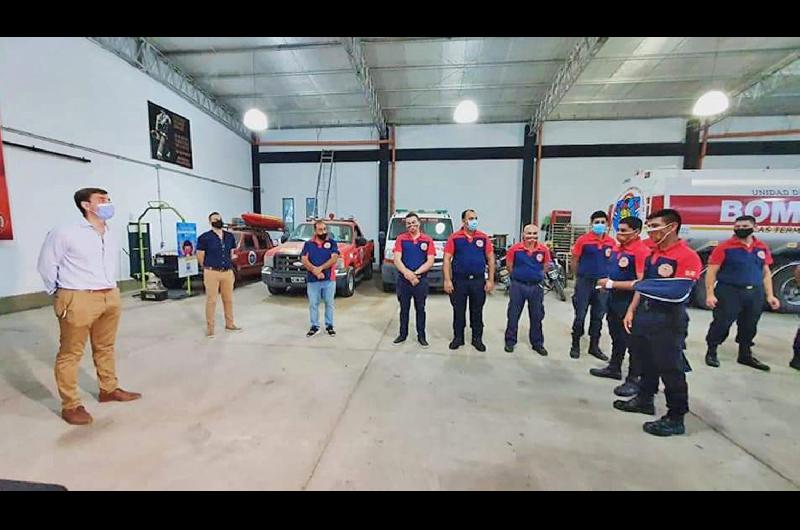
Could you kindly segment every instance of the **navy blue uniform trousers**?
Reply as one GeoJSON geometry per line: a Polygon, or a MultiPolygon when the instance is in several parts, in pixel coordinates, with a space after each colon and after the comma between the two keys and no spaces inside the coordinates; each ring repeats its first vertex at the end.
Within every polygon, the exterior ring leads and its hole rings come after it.
{"type": "Polygon", "coordinates": [[[725,341],[729,334],[730,328],[735,321],[737,324],[737,334],[736,341],[742,347],[748,348],[753,345],[753,340],[757,331],[757,325],[763,311],[765,297],[763,287],[755,286],[751,289],[722,283],[716,283],[715,294],[719,302],[713,311],[713,319],[708,331],[706,338],[707,345],[713,347],[720,345],[725,341]]]}
{"type": "Polygon", "coordinates": [[[587,312],[591,306],[590,314],[589,335],[590,337],[599,339],[602,327],[602,320],[606,313],[608,300],[608,292],[596,288],[597,279],[579,276],[576,279],[572,300],[575,314],[572,330],[573,336],[581,337],[584,333],[584,326],[587,312]]]}
{"type": "Polygon", "coordinates": [[[453,323],[454,339],[463,341],[466,324],[466,314],[467,306],[469,302],[470,325],[473,340],[482,338],[484,326],[482,312],[486,299],[485,286],[485,279],[482,274],[472,279],[453,279],[454,291],[450,296],[450,300],[453,307],[453,323]]]}
{"type": "Polygon", "coordinates": [[[416,321],[416,329],[418,338],[425,338],[426,319],[425,304],[429,288],[427,278],[423,276],[417,285],[413,286],[403,276],[398,276],[396,287],[396,291],[400,306],[400,326],[399,335],[407,338],[409,323],[410,309],[412,298],[414,302],[416,321]]]}
{"type": "Polygon", "coordinates": [[[505,332],[505,344],[512,345],[517,344],[518,323],[525,304],[527,301],[530,324],[529,338],[532,347],[542,347],[544,343],[542,328],[542,321],[544,317],[543,290],[540,284],[532,282],[528,283],[512,280],[509,292],[509,302],[507,312],[507,326],[505,332]]]}

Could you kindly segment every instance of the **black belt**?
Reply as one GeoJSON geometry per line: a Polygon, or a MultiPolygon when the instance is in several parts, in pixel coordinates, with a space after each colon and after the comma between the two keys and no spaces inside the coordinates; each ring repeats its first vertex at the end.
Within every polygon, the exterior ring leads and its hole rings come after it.
{"type": "Polygon", "coordinates": [[[480,279],[485,280],[484,273],[479,273],[481,274],[458,274],[454,275],[454,279],[457,280],[469,280],[480,279]]]}
{"type": "Polygon", "coordinates": [[[221,272],[226,272],[233,269],[229,268],[224,268],[208,267],[204,267],[204,269],[221,272]]]}

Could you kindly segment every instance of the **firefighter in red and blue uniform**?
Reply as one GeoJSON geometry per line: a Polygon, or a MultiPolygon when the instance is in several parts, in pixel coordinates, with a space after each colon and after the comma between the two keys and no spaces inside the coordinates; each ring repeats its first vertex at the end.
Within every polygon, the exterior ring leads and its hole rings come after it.
{"type": "Polygon", "coordinates": [[[705,361],[709,366],[718,367],[717,348],[728,336],[731,325],[737,322],[738,363],[768,372],[769,367],[752,356],[751,350],[765,301],[776,311],[780,306],[780,302],[773,294],[770,266],[773,262],[769,248],[754,236],[756,221],[753,216],[746,215],[736,218],[734,226],[734,236],[716,246],[709,257],[706,275],[706,305],[713,309],[713,319],[705,339],[708,347],[705,361]]]}
{"type": "Polygon", "coordinates": [[[478,215],[473,209],[462,211],[462,228],[450,236],[445,244],[443,269],[445,292],[449,294],[453,310],[453,325],[454,337],[449,346],[452,351],[464,344],[467,305],[469,301],[470,325],[472,333],[472,344],[479,352],[487,351],[482,339],[484,325],[482,312],[487,293],[494,289],[495,259],[493,245],[488,235],[478,230],[478,215]],[[488,264],[488,278],[485,276],[488,264]]]}
{"type": "Polygon", "coordinates": [[[527,301],[530,322],[529,339],[533,350],[543,356],[549,355],[544,346],[544,339],[542,329],[542,321],[544,317],[544,293],[541,284],[545,274],[549,270],[552,259],[549,248],[538,241],[539,228],[530,223],[523,228],[523,241],[511,246],[506,255],[507,264],[511,277],[511,284],[509,290],[509,302],[507,312],[507,326],[505,332],[505,352],[513,352],[517,340],[518,324],[524,306],[527,301]]]}
{"type": "Polygon", "coordinates": [[[584,332],[586,314],[591,306],[589,330],[590,344],[588,353],[604,361],[609,359],[600,349],[599,344],[602,327],[602,320],[606,313],[608,293],[601,289],[596,289],[597,280],[608,277],[608,266],[615,241],[607,235],[608,215],[602,211],[596,211],[590,217],[591,231],[578,238],[572,249],[573,261],[573,268],[576,272],[575,288],[572,299],[575,315],[572,327],[572,344],[569,356],[576,359],[580,357],[580,339],[584,332]]]}
{"type": "Polygon", "coordinates": [[[627,334],[623,326],[623,319],[634,296],[633,285],[634,280],[643,280],[646,261],[651,252],[650,247],[641,240],[642,221],[636,217],[626,217],[619,221],[616,234],[618,242],[613,251],[609,268],[609,277],[597,281],[597,287],[609,290],[608,309],[606,317],[612,341],[612,350],[610,362],[605,368],[590,368],[590,374],[594,376],[622,380],[621,366],[627,349],[629,353],[629,368],[625,383],[613,389],[615,394],[624,397],[629,397],[638,393],[641,373],[640,356],[630,349],[627,334]]]}
{"type": "Polygon", "coordinates": [[[622,323],[629,333],[630,349],[640,356],[642,367],[642,378],[638,395],[628,401],[616,400],[613,407],[627,412],[655,414],[654,397],[661,379],[664,383],[668,413],[660,419],[643,425],[644,432],[659,436],[685,434],[684,417],[688,410],[688,386],[685,372],[691,369],[683,353],[683,346],[689,323],[687,308],[689,298],[702,266],[699,255],[677,236],[681,225],[680,213],[672,209],[663,209],[652,214],[648,220],[648,233],[656,247],[646,262],[644,279],[634,283],[635,295],[622,323]]]}
{"type": "Polygon", "coordinates": [[[428,289],[427,273],[434,264],[436,251],[433,239],[420,231],[420,219],[416,213],[411,212],[406,215],[405,220],[407,231],[398,235],[394,247],[394,262],[399,273],[396,285],[396,290],[400,308],[400,325],[399,334],[393,343],[398,344],[406,340],[408,333],[410,306],[413,298],[415,308],[417,340],[424,347],[428,346],[426,338],[426,320],[425,305],[428,289]]]}

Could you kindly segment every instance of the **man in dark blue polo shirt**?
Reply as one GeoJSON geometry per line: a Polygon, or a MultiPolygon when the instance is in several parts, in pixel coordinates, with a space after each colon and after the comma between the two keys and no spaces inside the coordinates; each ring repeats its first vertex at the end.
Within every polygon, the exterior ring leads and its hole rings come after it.
{"type": "Polygon", "coordinates": [[[206,334],[209,338],[214,336],[215,321],[215,312],[217,297],[221,295],[223,303],[226,330],[237,330],[242,329],[234,324],[233,309],[233,291],[235,278],[233,270],[234,251],[236,247],[236,242],[232,233],[224,230],[222,218],[218,212],[214,212],[209,215],[209,219],[212,229],[200,235],[197,245],[198,264],[203,267],[203,277],[206,294],[206,334]]]}
{"type": "Polygon", "coordinates": [[[544,274],[549,270],[552,259],[549,248],[538,241],[539,229],[535,224],[528,224],[523,229],[522,242],[512,245],[506,254],[507,266],[511,276],[511,282],[507,315],[507,326],[505,332],[505,351],[511,353],[517,341],[518,323],[524,306],[527,301],[530,322],[529,339],[533,350],[543,356],[549,355],[544,346],[544,339],[542,329],[542,321],[544,317],[544,292],[540,283],[544,278],[544,274]]]}
{"type": "Polygon", "coordinates": [[[651,256],[646,259],[644,280],[634,280],[635,295],[623,320],[624,329],[629,333],[630,348],[641,358],[643,372],[639,394],[629,401],[617,400],[612,404],[616,409],[632,413],[655,414],[654,396],[659,386],[659,379],[663,380],[668,413],[659,420],[642,424],[644,432],[658,436],[685,434],[684,417],[689,410],[686,371],[690,369],[683,352],[689,321],[687,310],[688,301],[702,266],[699,256],[678,235],[682,221],[679,213],[673,209],[662,209],[652,214],[647,221],[648,234],[655,244],[651,256]]]}
{"type": "Polygon", "coordinates": [[[616,236],[618,243],[613,250],[610,262],[608,278],[599,279],[596,287],[609,290],[608,308],[606,318],[612,342],[612,355],[607,367],[590,369],[590,374],[594,376],[622,380],[621,367],[626,351],[629,351],[629,367],[626,382],[613,390],[615,394],[624,397],[630,397],[638,393],[641,370],[639,355],[629,349],[629,341],[623,326],[623,320],[634,295],[633,287],[635,280],[643,280],[646,261],[651,252],[649,247],[639,237],[643,224],[638,217],[626,217],[619,221],[616,236]]]}
{"type": "Polygon", "coordinates": [[[394,257],[394,263],[399,273],[396,290],[400,306],[400,325],[399,334],[393,343],[398,344],[406,340],[408,333],[409,318],[411,299],[414,298],[417,338],[419,343],[424,347],[428,346],[425,328],[426,321],[425,304],[428,291],[427,273],[434,264],[436,250],[433,239],[420,231],[420,219],[416,213],[411,212],[406,215],[405,220],[407,231],[398,235],[393,249],[394,257]]]}
{"type": "Polygon", "coordinates": [[[303,245],[301,261],[307,270],[307,292],[309,300],[310,328],[306,336],[311,337],[319,333],[319,309],[320,299],[324,300],[325,308],[325,324],[327,332],[331,337],[336,335],[333,324],[334,303],[336,286],[335,277],[335,266],[339,258],[338,247],[334,239],[328,237],[327,226],[323,220],[317,220],[314,225],[315,235],[303,245]]]}
{"type": "Polygon", "coordinates": [[[449,294],[453,310],[453,322],[454,338],[448,347],[453,351],[464,344],[464,332],[466,325],[466,308],[469,301],[470,327],[472,331],[472,344],[478,351],[485,352],[486,348],[482,341],[483,325],[482,311],[487,293],[494,289],[495,262],[493,246],[487,234],[477,230],[478,216],[473,209],[462,211],[462,229],[452,234],[445,244],[443,268],[445,292],[449,294]],[[488,263],[488,279],[485,275],[488,263]]]}
{"type": "Polygon", "coordinates": [[[608,278],[608,267],[612,251],[615,245],[614,240],[607,235],[608,215],[602,211],[596,211],[590,216],[591,230],[578,238],[572,249],[573,261],[573,268],[576,272],[574,292],[572,299],[575,315],[572,330],[572,344],[569,356],[576,359],[580,357],[580,339],[583,334],[586,315],[591,305],[589,332],[590,342],[588,353],[604,361],[609,359],[600,349],[599,344],[602,326],[602,320],[606,312],[608,295],[604,290],[596,289],[596,284],[599,279],[608,278]]]}
{"type": "Polygon", "coordinates": [[[736,341],[739,345],[738,363],[768,372],[769,366],[752,356],[751,348],[765,300],[774,311],[780,307],[780,301],[774,296],[770,267],[773,261],[769,248],[753,235],[756,223],[753,216],[745,215],[737,218],[734,225],[734,236],[716,246],[709,257],[706,275],[706,305],[713,310],[713,319],[706,337],[708,348],[705,361],[708,366],[718,367],[717,348],[726,340],[732,323],[737,321],[737,334],[736,341]]]}

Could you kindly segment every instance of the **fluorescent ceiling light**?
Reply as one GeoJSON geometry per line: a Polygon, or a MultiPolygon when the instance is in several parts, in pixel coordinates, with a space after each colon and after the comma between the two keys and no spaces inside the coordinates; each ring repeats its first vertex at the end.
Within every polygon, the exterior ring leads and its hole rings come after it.
{"type": "Polygon", "coordinates": [[[475,122],[478,118],[478,109],[475,103],[470,100],[464,100],[458,104],[454,112],[453,117],[454,121],[458,123],[470,123],[475,122]]]}
{"type": "Polygon", "coordinates": [[[266,114],[260,110],[255,108],[251,108],[244,114],[243,121],[244,125],[249,129],[253,131],[265,131],[268,127],[268,120],[266,114]]]}

